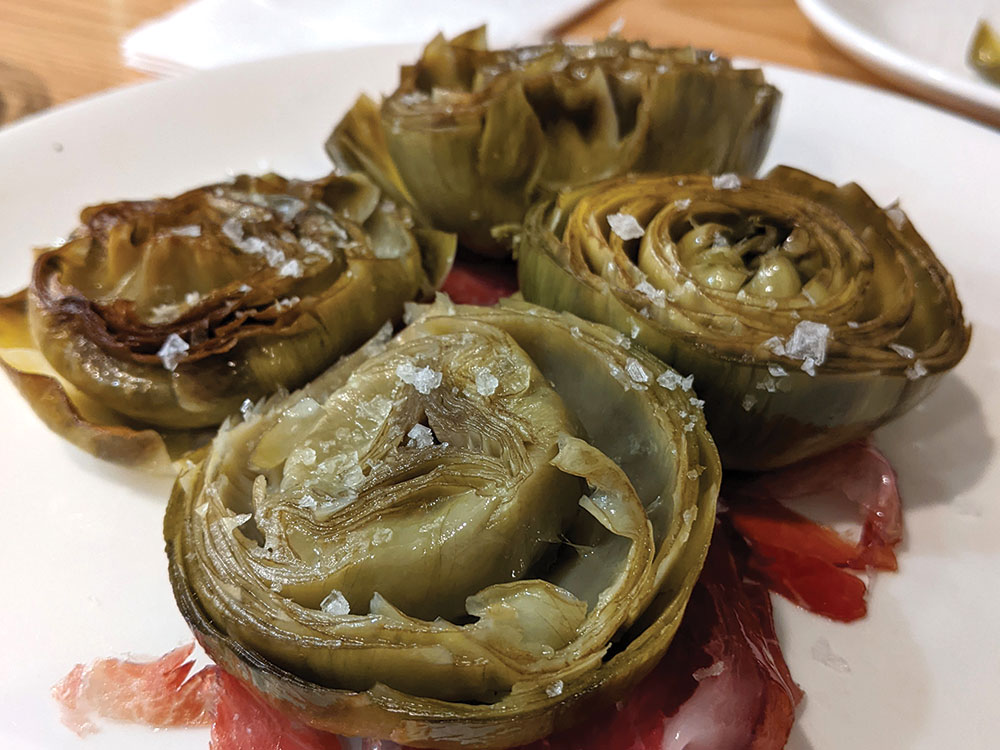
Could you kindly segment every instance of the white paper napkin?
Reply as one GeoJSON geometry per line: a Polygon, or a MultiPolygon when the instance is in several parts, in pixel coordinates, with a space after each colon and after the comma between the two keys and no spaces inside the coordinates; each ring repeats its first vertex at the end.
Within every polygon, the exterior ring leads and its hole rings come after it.
{"type": "Polygon", "coordinates": [[[594,4],[593,0],[363,0],[196,0],[168,14],[143,25],[125,36],[120,47],[127,66],[165,76],[290,53],[384,43],[424,42],[440,31],[451,36],[485,22],[492,47],[540,41],[545,34],[594,4]]]}

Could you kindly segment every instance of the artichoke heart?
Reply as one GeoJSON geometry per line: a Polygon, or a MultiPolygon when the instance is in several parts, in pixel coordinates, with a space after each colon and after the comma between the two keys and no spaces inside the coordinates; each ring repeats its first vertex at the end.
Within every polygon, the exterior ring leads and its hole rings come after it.
{"type": "Polygon", "coordinates": [[[721,468],[697,399],[679,375],[611,329],[513,300],[497,308],[455,306],[443,296],[391,341],[371,341],[299,391],[270,399],[224,426],[199,461],[190,460],[176,481],[164,524],[171,579],[180,610],[217,664],[251,684],[278,707],[317,728],[341,734],[385,738],[416,747],[511,747],[534,741],[581,718],[591,707],[616,700],[658,663],[679,623],[712,535],[721,468]]]}
{"type": "Polygon", "coordinates": [[[970,334],[950,275],[896,204],[882,210],[857,184],[836,185],[791,168],[777,167],[761,180],[746,180],[733,175],[624,178],[595,183],[534,205],[517,240],[520,289],[527,300],[629,331],[642,345],[681,372],[692,375],[726,468],[756,470],[778,467],[817,454],[864,435],[902,413],[930,392],[943,373],[957,364],[968,348],[970,334]]]}
{"type": "Polygon", "coordinates": [[[130,464],[156,463],[193,445],[197,437],[239,409],[245,399],[257,400],[283,387],[298,388],[401,314],[405,302],[432,294],[452,264],[455,236],[414,227],[409,212],[382,199],[379,189],[363,175],[331,176],[314,181],[291,181],[272,174],[195,189],[173,198],[99,205],[83,210],[80,226],[65,244],[39,252],[28,289],[0,302],[0,354],[5,368],[45,422],[76,444],[104,458],[130,464]]]}
{"type": "Polygon", "coordinates": [[[458,233],[461,244],[483,254],[502,255],[507,252],[490,233],[495,226],[520,222],[532,200],[541,193],[634,171],[755,173],[771,139],[780,96],[757,69],[734,70],[727,59],[691,47],[662,49],[614,38],[585,45],[554,43],[514,49],[487,50],[484,27],[447,41],[440,35],[429,43],[417,63],[402,68],[398,89],[379,104],[363,95],[334,129],[326,147],[339,168],[364,170],[389,193],[410,203],[421,217],[435,227],[458,233]]]}

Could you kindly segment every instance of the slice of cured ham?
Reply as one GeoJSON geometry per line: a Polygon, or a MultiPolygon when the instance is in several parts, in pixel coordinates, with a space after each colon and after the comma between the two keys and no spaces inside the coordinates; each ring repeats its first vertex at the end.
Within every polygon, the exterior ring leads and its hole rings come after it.
{"type": "Polygon", "coordinates": [[[886,458],[868,442],[856,442],[793,466],[747,478],[728,477],[723,487],[723,501],[729,506],[728,519],[746,542],[750,550],[748,565],[753,576],[776,592],[811,611],[840,621],[851,621],[866,615],[866,584],[847,570],[897,570],[894,546],[902,540],[902,510],[895,474],[886,458]],[[787,507],[804,499],[814,499],[856,507],[862,519],[858,542],[848,541],[830,528],[817,523],[787,507]]]}
{"type": "Polygon", "coordinates": [[[147,725],[158,728],[204,726],[212,724],[219,693],[219,670],[213,666],[190,675],[193,664],[189,659],[194,645],[189,644],[173,650],[158,660],[144,663],[111,658],[98,660],[88,666],[79,664],[53,688],[53,696],[60,703],[62,723],[81,736],[97,731],[96,718],[100,717],[147,725]]]}

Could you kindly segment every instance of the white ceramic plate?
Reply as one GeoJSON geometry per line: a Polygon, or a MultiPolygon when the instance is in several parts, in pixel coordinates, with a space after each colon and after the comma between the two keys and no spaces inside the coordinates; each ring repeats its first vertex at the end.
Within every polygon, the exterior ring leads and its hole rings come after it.
{"type": "MultiPolygon", "coordinates": [[[[1000,463],[995,459],[1000,410],[1000,268],[995,263],[999,139],[994,132],[896,96],[792,70],[768,67],[767,73],[786,95],[768,164],[789,163],[838,181],[858,180],[882,203],[897,198],[954,274],[976,332],[967,358],[922,407],[879,433],[878,440],[897,468],[907,508],[900,574],[882,575],[875,581],[869,619],[848,626],[831,623],[778,601],[777,616],[785,653],[807,696],[789,748],[797,750],[986,748],[1000,735],[1000,642],[995,635],[1000,612],[995,583],[1000,579],[1000,463]],[[847,673],[811,656],[819,638],[850,667],[847,673]]],[[[22,750],[205,750],[208,733],[110,726],[84,742],[62,727],[48,689],[77,662],[114,654],[158,655],[190,638],[174,608],[167,580],[160,525],[170,482],[104,464],[48,433],[4,377],[0,377],[0,472],[5,530],[0,545],[0,673],[0,747],[22,750]]],[[[12,292],[28,279],[32,248],[71,230],[81,205],[105,200],[173,193],[238,171],[272,169],[299,177],[319,176],[328,166],[321,146],[331,126],[360,90],[385,91],[395,82],[397,63],[415,56],[413,47],[316,54],[245,65],[120,91],[70,106],[0,132],[0,293],[12,292]]]]}
{"type": "Polygon", "coordinates": [[[981,78],[967,61],[968,49],[979,19],[984,18],[1000,29],[1000,0],[795,0],[801,10],[830,40],[864,64],[904,87],[942,104],[960,106],[993,122],[1000,122],[1000,86],[981,78]]]}

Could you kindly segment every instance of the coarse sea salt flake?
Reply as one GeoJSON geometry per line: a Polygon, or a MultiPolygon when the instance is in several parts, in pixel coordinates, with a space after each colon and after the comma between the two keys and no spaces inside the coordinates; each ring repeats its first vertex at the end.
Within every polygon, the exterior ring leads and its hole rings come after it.
{"type": "Polygon", "coordinates": [[[691,203],[691,199],[687,198],[675,200],[673,204],[676,208],[680,210],[684,210],[690,207],[691,203]]]}
{"type": "Polygon", "coordinates": [[[396,376],[405,383],[411,385],[421,394],[428,395],[442,383],[442,374],[427,366],[418,369],[412,362],[403,362],[396,367],[396,376]]]}
{"type": "Polygon", "coordinates": [[[920,360],[916,360],[913,365],[904,371],[907,378],[911,380],[916,380],[927,375],[928,374],[928,370],[920,360]]]}
{"type": "Polygon", "coordinates": [[[712,178],[713,187],[718,190],[733,190],[741,187],[741,181],[738,175],[734,173],[723,173],[712,178]]]}
{"type": "Polygon", "coordinates": [[[571,335],[575,338],[580,338],[582,334],[580,328],[577,326],[571,326],[570,331],[571,335]]]}
{"type": "Polygon", "coordinates": [[[658,289],[646,280],[642,280],[634,287],[636,291],[648,298],[656,307],[665,307],[666,299],[666,294],[664,290],[658,289]]]}
{"type": "Polygon", "coordinates": [[[281,277],[286,277],[297,278],[302,276],[302,267],[299,260],[293,258],[284,263],[278,270],[278,275],[281,277]]]}
{"type": "Polygon", "coordinates": [[[426,448],[434,445],[434,434],[431,428],[422,424],[418,423],[411,428],[407,434],[408,440],[407,447],[412,448],[426,448]]]}
{"type": "Polygon", "coordinates": [[[890,349],[891,349],[899,355],[907,359],[915,359],[915,352],[912,348],[902,345],[893,343],[888,345],[890,349]]]}
{"type": "Polygon", "coordinates": [[[639,335],[640,329],[638,324],[633,322],[631,326],[630,333],[630,338],[634,340],[639,335]]]}
{"type": "Polygon", "coordinates": [[[787,376],[787,372],[782,366],[778,365],[769,365],[768,368],[769,374],[773,377],[782,377],[787,376]]]}
{"type": "Polygon", "coordinates": [[[742,403],[742,407],[745,411],[749,411],[753,408],[757,401],[756,397],[749,394],[744,397],[742,403]]]}
{"type": "Polygon", "coordinates": [[[562,694],[564,688],[564,684],[562,680],[558,680],[545,687],[545,692],[548,697],[553,698],[562,694]]]}
{"type": "Polygon", "coordinates": [[[646,233],[635,217],[629,214],[621,213],[616,213],[608,216],[607,219],[611,229],[617,236],[624,240],[630,240],[640,238],[646,233]]]}
{"type": "Polygon", "coordinates": [[[626,371],[632,380],[639,383],[645,383],[649,381],[650,375],[648,371],[634,358],[629,357],[626,361],[626,371]]]}
{"type": "Polygon", "coordinates": [[[338,589],[333,589],[322,601],[320,605],[321,610],[328,614],[339,616],[350,614],[350,605],[345,596],[338,589]]]}
{"type": "Polygon", "coordinates": [[[719,660],[709,666],[695,670],[692,674],[692,676],[698,683],[705,679],[721,675],[725,670],[725,663],[719,660]]]}
{"type": "Polygon", "coordinates": [[[475,377],[475,384],[477,392],[483,396],[490,396],[494,394],[499,384],[498,379],[485,367],[479,367],[474,371],[475,377]]]}
{"type": "Polygon", "coordinates": [[[804,320],[798,323],[784,346],[785,356],[795,359],[812,359],[814,366],[819,366],[826,360],[826,354],[827,342],[830,330],[826,324],[804,320]]]}
{"type": "Polygon", "coordinates": [[[193,224],[173,228],[167,233],[172,236],[196,238],[202,235],[201,225],[193,224]]]}
{"type": "Polygon", "coordinates": [[[886,216],[897,230],[901,230],[904,228],[907,218],[904,212],[899,207],[898,201],[896,201],[885,208],[885,212],[886,216]]]}
{"type": "Polygon", "coordinates": [[[177,333],[170,333],[157,353],[161,361],[164,368],[170,371],[174,371],[179,363],[186,355],[190,348],[189,344],[182,339],[177,333]]]}

